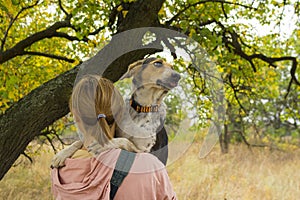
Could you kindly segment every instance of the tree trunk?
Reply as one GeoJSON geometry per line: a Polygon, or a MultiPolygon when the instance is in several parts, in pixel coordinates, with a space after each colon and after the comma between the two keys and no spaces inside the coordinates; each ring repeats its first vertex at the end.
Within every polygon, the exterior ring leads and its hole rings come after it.
{"type": "Polygon", "coordinates": [[[228,153],[229,151],[229,143],[230,141],[228,129],[228,125],[224,124],[224,133],[220,134],[220,138],[219,141],[220,139],[221,152],[224,153],[228,153]]]}
{"type": "Polygon", "coordinates": [[[0,116],[0,161],[0,179],[2,179],[5,174],[10,168],[14,162],[25,149],[29,142],[33,140],[35,136],[39,135],[44,128],[50,125],[55,121],[65,115],[69,112],[68,106],[68,102],[72,89],[73,84],[78,68],[76,67],[71,70],[42,85],[31,92],[8,109],[5,114],[0,116]]]}

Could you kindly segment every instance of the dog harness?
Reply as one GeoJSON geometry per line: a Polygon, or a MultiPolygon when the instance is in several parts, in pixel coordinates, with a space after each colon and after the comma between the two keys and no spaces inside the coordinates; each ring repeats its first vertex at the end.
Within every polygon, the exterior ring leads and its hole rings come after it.
{"type": "Polygon", "coordinates": [[[130,152],[123,150],[121,150],[120,154],[117,161],[112,177],[110,181],[110,188],[111,186],[110,195],[110,200],[113,200],[121,184],[125,178],[128,174],[133,163],[136,155],[136,153],[130,152]]]}
{"type": "Polygon", "coordinates": [[[158,109],[159,105],[155,105],[145,106],[140,105],[139,103],[135,101],[133,95],[132,98],[131,97],[129,104],[130,102],[130,105],[133,109],[139,113],[143,112],[144,113],[154,112],[158,112],[158,109]]]}

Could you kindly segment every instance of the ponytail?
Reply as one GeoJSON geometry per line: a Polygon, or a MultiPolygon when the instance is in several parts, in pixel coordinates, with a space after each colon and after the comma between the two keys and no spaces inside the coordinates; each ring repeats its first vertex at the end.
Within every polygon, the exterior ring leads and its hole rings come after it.
{"type": "Polygon", "coordinates": [[[115,126],[115,122],[111,125],[112,127],[109,126],[105,118],[102,118],[98,119],[98,122],[104,133],[109,140],[111,140],[114,136],[114,131],[112,129],[113,126],[115,126]]]}
{"type": "Polygon", "coordinates": [[[70,110],[74,113],[76,109],[76,115],[81,119],[84,130],[82,130],[86,137],[92,137],[97,140],[100,145],[103,145],[113,138],[115,135],[116,124],[115,121],[115,117],[120,118],[119,111],[120,111],[119,106],[124,104],[123,99],[118,90],[114,88],[113,83],[107,79],[94,75],[87,75],[80,80],[74,87],[70,103],[70,110]],[[112,113],[112,107],[114,107],[113,111],[117,111],[117,113],[112,113]]]}

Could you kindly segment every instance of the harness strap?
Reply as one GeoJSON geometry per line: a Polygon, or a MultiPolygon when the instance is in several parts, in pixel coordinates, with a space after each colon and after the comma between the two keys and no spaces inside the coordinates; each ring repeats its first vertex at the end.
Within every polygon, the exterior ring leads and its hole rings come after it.
{"type": "Polygon", "coordinates": [[[111,189],[110,194],[110,200],[113,200],[121,184],[125,178],[127,176],[134,161],[136,153],[125,151],[126,150],[121,150],[120,154],[117,161],[112,177],[110,181],[110,185],[111,189]]]}

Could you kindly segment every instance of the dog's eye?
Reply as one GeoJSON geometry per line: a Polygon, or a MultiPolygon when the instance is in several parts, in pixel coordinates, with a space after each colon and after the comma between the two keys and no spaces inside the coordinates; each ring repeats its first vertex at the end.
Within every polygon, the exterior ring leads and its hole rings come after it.
{"type": "Polygon", "coordinates": [[[164,64],[160,61],[157,61],[153,63],[155,67],[160,67],[164,64]]]}

